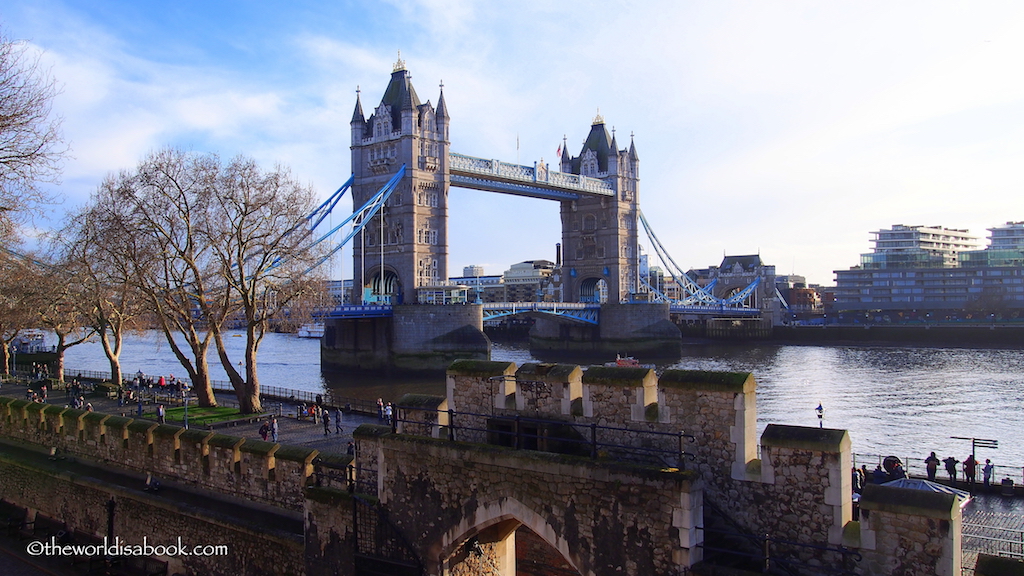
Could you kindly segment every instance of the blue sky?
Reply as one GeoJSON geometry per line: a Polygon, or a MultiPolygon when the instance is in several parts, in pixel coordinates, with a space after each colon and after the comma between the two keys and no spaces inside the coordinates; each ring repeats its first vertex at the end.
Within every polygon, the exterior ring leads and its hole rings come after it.
{"type": "MultiPolygon", "coordinates": [[[[576,155],[598,109],[624,146],[633,132],[641,161],[641,208],[678,264],[686,268],[717,264],[723,255],[759,253],[781,273],[804,274],[812,282],[831,284],[832,270],[848,268],[870,249],[869,232],[898,223],[966,228],[984,238],[989,227],[1024,218],[1022,191],[1024,136],[1024,5],[1018,3],[573,1],[480,2],[453,0],[370,2],[191,2],[7,0],[0,8],[0,21],[9,36],[30,42],[65,88],[54,104],[72,148],[60,189],[68,207],[83,203],[107,173],[132,166],[148,152],[168,144],[223,155],[248,154],[267,166],[281,162],[325,197],[349,176],[349,122],[359,85],[365,110],[378,104],[400,49],[421,99],[436,103],[441,80],[450,112],[452,151],[530,165],[541,158],[551,162],[564,134],[576,155]]],[[[557,203],[456,189],[450,193],[449,274],[473,263],[496,275],[516,261],[552,257],[560,236],[557,203]]]]}

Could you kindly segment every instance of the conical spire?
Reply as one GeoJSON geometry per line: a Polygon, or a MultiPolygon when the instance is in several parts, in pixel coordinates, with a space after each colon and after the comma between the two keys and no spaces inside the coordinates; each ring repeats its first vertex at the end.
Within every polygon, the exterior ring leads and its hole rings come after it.
{"type": "Polygon", "coordinates": [[[446,119],[449,119],[443,93],[443,81],[441,81],[440,86],[440,94],[438,103],[435,114],[438,117],[446,119]]]}
{"type": "Polygon", "coordinates": [[[361,104],[360,94],[360,90],[357,85],[357,100],[352,118],[350,123],[354,123],[358,122],[364,125],[365,121],[365,116],[361,104]]]}
{"type": "Polygon", "coordinates": [[[629,152],[629,158],[634,161],[639,160],[634,141],[633,134],[631,132],[631,142],[629,152]]]}

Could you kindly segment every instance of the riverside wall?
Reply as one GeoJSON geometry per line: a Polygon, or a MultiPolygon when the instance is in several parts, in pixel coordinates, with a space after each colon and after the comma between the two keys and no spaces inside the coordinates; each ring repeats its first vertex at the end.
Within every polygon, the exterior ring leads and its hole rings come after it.
{"type": "Polygon", "coordinates": [[[15,399],[0,397],[0,436],[56,449],[59,453],[88,459],[139,473],[150,473],[163,478],[255,501],[299,511],[304,507],[303,490],[310,481],[317,450],[244,439],[216,433],[97,413],[15,399]]]}

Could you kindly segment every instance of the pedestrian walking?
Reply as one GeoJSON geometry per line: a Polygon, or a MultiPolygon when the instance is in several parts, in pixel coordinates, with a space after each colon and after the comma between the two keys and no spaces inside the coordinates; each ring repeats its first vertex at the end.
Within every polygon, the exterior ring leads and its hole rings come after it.
{"type": "Polygon", "coordinates": [[[384,414],[386,422],[390,425],[393,424],[393,409],[392,405],[389,401],[384,408],[384,414]]]}
{"type": "Polygon", "coordinates": [[[342,427],[342,412],[340,408],[336,408],[334,414],[335,431],[337,434],[341,434],[343,430],[342,427]]]}
{"type": "Polygon", "coordinates": [[[327,436],[330,434],[330,414],[328,410],[323,410],[322,417],[324,431],[324,435],[327,436]]]}
{"type": "Polygon", "coordinates": [[[276,417],[272,416],[270,420],[270,433],[272,441],[276,443],[278,440],[278,435],[279,431],[278,424],[276,417]]]}
{"type": "Polygon", "coordinates": [[[381,397],[377,399],[377,404],[378,420],[383,422],[384,418],[384,403],[381,397]]]}
{"type": "Polygon", "coordinates": [[[258,431],[263,441],[267,441],[270,430],[268,422],[263,422],[258,431]]]}
{"type": "Polygon", "coordinates": [[[165,409],[162,404],[157,406],[157,419],[160,424],[165,424],[165,409]]]}

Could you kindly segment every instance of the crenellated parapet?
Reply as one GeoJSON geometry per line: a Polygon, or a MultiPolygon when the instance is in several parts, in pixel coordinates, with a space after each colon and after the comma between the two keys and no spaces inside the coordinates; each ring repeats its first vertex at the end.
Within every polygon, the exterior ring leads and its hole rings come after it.
{"type": "Polygon", "coordinates": [[[36,445],[44,450],[56,449],[56,456],[70,455],[87,460],[101,461],[120,468],[218,491],[242,498],[299,510],[303,507],[303,489],[310,483],[316,450],[236,437],[205,430],[189,429],[151,421],[70,409],[58,406],[0,397],[0,436],[36,445]]]}

